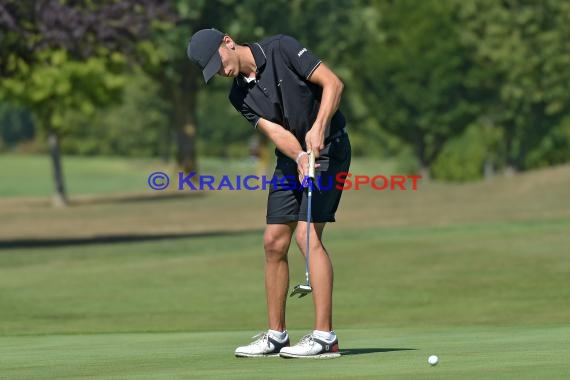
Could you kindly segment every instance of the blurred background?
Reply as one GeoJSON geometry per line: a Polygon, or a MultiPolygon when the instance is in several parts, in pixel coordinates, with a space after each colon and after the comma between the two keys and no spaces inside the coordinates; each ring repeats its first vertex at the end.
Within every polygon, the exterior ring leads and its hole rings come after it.
{"type": "MultiPolygon", "coordinates": [[[[514,355],[522,364],[508,372],[515,378],[538,378],[531,365],[556,378],[564,363],[555,339],[568,336],[570,259],[570,2],[561,0],[101,0],[0,0],[0,336],[11,336],[2,347],[12,347],[22,335],[145,332],[237,331],[228,346],[215,346],[220,358],[248,337],[239,331],[264,327],[262,232],[265,224],[265,191],[175,191],[152,191],[146,182],[151,172],[162,171],[174,177],[181,171],[215,176],[272,173],[273,147],[234,110],[226,97],[232,81],[219,77],[206,87],[198,70],[185,56],[188,37],[201,28],[216,27],[240,42],[251,42],[278,33],[293,35],[331,67],[346,84],[341,107],[347,118],[353,149],[353,174],[422,174],[417,191],[375,191],[369,188],[344,193],[336,223],[327,228],[335,269],[337,317],[339,329],[363,329],[359,341],[344,340],[354,347],[379,347],[375,333],[394,339],[380,344],[417,349],[394,357],[394,372],[434,341],[441,342],[440,352],[474,352],[480,328],[523,326],[509,346],[542,349],[551,361],[548,366],[532,357],[514,355]],[[466,343],[451,350],[440,335],[427,336],[407,328],[442,328],[450,341],[466,343]]],[[[62,378],[88,363],[104,371],[125,351],[100,349],[106,363],[95,362],[68,338],[68,366],[52,378],[62,378]]],[[[12,364],[11,378],[41,376],[43,366],[19,370],[34,353],[23,348],[23,358],[0,348],[1,357],[12,364]]],[[[294,303],[288,318],[294,328],[310,328],[311,302],[294,303]]],[[[510,362],[505,347],[495,344],[493,357],[473,356],[466,368],[482,359],[499,367],[510,362]]],[[[292,246],[292,282],[303,279],[303,261],[292,246]]],[[[333,366],[335,376],[350,375],[347,368],[333,366]]],[[[136,373],[140,368],[123,363],[117,367],[136,373]]],[[[488,378],[506,378],[506,372],[489,372],[488,378]]],[[[206,345],[211,338],[184,337],[206,345]]],[[[214,364],[205,360],[192,364],[197,368],[214,364]]],[[[157,352],[150,350],[145,360],[152,362],[157,352]]],[[[509,342],[509,335],[493,342],[509,342]]],[[[53,350],[54,360],[64,360],[53,350]]],[[[448,378],[468,378],[456,373],[448,378]]]]}
{"type": "MultiPolygon", "coordinates": [[[[185,54],[186,42],[195,31],[205,27],[216,27],[242,42],[255,41],[278,32],[295,36],[321,57],[344,80],[346,88],[341,107],[348,118],[355,156],[394,161],[402,174],[415,173],[440,181],[464,182],[562,164],[570,160],[570,94],[569,9],[566,1],[495,1],[491,0],[441,1],[231,1],[28,1],[0,1],[1,52],[0,61],[0,150],[6,167],[31,157],[50,162],[57,204],[66,204],[71,173],[66,171],[66,159],[112,157],[149,159],[175,164],[186,172],[199,170],[203,158],[246,159],[267,145],[261,135],[252,130],[226,100],[230,81],[218,77],[207,89],[185,54]]],[[[0,195],[15,195],[4,187],[0,187],[0,195]]]]}

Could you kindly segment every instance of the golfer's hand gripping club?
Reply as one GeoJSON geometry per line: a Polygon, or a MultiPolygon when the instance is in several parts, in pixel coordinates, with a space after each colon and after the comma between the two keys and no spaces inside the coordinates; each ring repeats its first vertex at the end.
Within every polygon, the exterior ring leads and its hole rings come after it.
{"type": "Polygon", "coordinates": [[[308,154],[309,163],[308,172],[308,176],[310,179],[314,179],[315,177],[315,157],[312,151],[309,151],[308,154]]]}

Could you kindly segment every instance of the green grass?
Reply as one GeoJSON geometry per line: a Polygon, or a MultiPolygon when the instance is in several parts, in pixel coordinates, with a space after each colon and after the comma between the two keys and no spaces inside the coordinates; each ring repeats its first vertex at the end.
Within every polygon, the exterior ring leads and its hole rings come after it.
{"type": "MultiPolygon", "coordinates": [[[[67,189],[72,193],[104,193],[118,190],[131,191],[141,188],[136,184],[144,179],[144,173],[145,163],[140,161],[119,160],[108,158],[89,158],[75,157],[70,160],[64,157],[63,166],[67,189]]],[[[11,154],[0,155],[0,176],[3,180],[0,184],[0,196],[46,196],[53,193],[52,172],[48,156],[31,156],[11,154]]]]}
{"type": "MultiPolygon", "coordinates": [[[[278,358],[252,359],[235,359],[231,353],[234,346],[242,344],[248,333],[243,331],[208,332],[204,333],[110,334],[71,336],[59,335],[24,337],[0,337],[0,356],[2,360],[2,378],[14,380],[40,378],[44,380],[57,379],[257,379],[280,378],[307,379],[372,379],[379,378],[402,379],[503,379],[507,378],[526,379],[546,378],[551,379],[562,379],[568,376],[567,345],[570,327],[544,327],[540,328],[480,328],[414,329],[406,328],[365,330],[357,329],[343,329],[337,332],[343,337],[343,357],[336,360],[285,360],[278,358]],[[427,365],[427,357],[434,352],[440,356],[440,363],[434,367],[427,365]]],[[[298,336],[302,333],[294,331],[291,335],[298,336]]]]}
{"type": "MultiPolygon", "coordinates": [[[[266,193],[262,192],[212,192],[196,197],[152,199],[129,202],[114,199],[80,203],[62,211],[50,208],[48,203],[29,202],[27,196],[49,196],[49,186],[44,184],[32,195],[24,185],[5,192],[8,196],[0,204],[0,379],[160,379],[215,378],[224,379],[297,378],[556,379],[567,378],[570,370],[568,362],[570,278],[570,209],[567,195],[570,182],[570,167],[559,167],[508,179],[462,185],[423,183],[418,191],[392,192],[359,191],[345,193],[337,223],[327,228],[326,241],[335,265],[335,324],[345,356],[333,361],[239,360],[232,357],[233,349],[265,326],[261,241],[266,193]],[[426,358],[433,353],[440,355],[440,365],[430,368],[426,358]]],[[[80,168],[98,168],[82,179],[102,182],[95,190],[85,186],[82,193],[142,191],[126,177],[133,166],[151,170],[157,163],[115,160],[107,162],[123,170],[105,172],[106,160],[68,159],[71,176],[82,176],[80,168]]],[[[310,299],[291,299],[288,306],[287,324],[295,340],[312,328],[312,307],[310,299]]],[[[292,284],[302,280],[304,265],[295,247],[290,256],[292,284]]],[[[223,162],[209,161],[208,174],[250,170],[245,162],[227,168],[223,162]]],[[[11,172],[26,171],[37,160],[18,157],[11,172]]],[[[374,172],[373,161],[355,161],[354,172],[374,172]]],[[[390,164],[380,164],[377,171],[390,172],[390,164]]]]}
{"type": "MultiPolygon", "coordinates": [[[[151,331],[202,331],[247,329],[265,324],[260,233],[252,232],[243,234],[119,244],[101,244],[55,248],[4,250],[0,256],[0,297],[2,301],[0,334],[80,333],[151,331]]],[[[361,328],[416,325],[437,326],[565,324],[570,313],[570,306],[563,304],[570,296],[567,280],[570,274],[570,262],[565,249],[570,245],[570,221],[544,221],[486,225],[471,225],[442,228],[397,228],[378,231],[374,229],[337,231],[328,238],[327,244],[334,248],[333,257],[336,268],[336,321],[339,326],[361,328]]],[[[292,328],[311,328],[311,302],[292,302],[289,317],[292,328]]],[[[291,257],[294,282],[302,279],[303,264],[295,248],[291,257]]]]}

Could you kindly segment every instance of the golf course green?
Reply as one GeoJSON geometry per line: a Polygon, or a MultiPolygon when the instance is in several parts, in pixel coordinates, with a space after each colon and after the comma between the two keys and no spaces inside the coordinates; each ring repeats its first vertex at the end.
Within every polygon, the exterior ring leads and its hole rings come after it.
{"type": "MultiPolygon", "coordinates": [[[[370,188],[345,193],[335,223],[326,228],[324,240],[335,266],[334,323],[343,357],[333,360],[236,359],[232,351],[266,328],[263,276],[263,234],[266,193],[262,191],[151,191],[146,183],[149,174],[157,170],[174,173],[167,165],[150,161],[65,158],[72,205],[65,210],[50,207],[51,183],[45,157],[0,156],[0,307],[0,379],[362,379],[562,379],[570,377],[570,165],[474,183],[452,184],[422,181],[417,191],[376,191],[370,188]],[[426,363],[431,353],[440,356],[436,367],[426,363]]],[[[310,297],[288,300],[287,326],[294,341],[312,329],[313,311],[310,297]]],[[[254,171],[253,164],[204,160],[203,174],[240,174],[254,171]]],[[[393,164],[356,159],[351,170],[362,175],[396,173],[393,164]]],[[[290,248],[291,286],[304,279],[304,262],[296,247],[290,248]]]]}

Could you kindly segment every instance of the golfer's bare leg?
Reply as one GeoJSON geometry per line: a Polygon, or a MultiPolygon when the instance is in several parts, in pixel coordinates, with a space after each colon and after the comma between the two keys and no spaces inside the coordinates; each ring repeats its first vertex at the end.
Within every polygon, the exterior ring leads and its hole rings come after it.
{"type": "Polygon", "coordinates": [[[274,330],[281,331],[285,330],[285,312],[286,300],[289,284],[289,271],[287,255],[295,225],[295,223],[290,224],[267,224],[264,236],[265,262],[265,284],[267,301],[268,319],[269,328],[274,330]]]}
{"type": "MultiPolygon", "coordinates": [[[[311,284],[313,291],[313,299],[315,310],[315,329],[323,331],[332,331],[332,301],[333,279],[333,267],[329,256],[321,241],[323,231],[326,223],[311,223],[311,229],[309,263],[311,284]]],[[[307,223],[299,221],[296,232],[296,241],[301,251],[306,255],[307,223]]]]}

